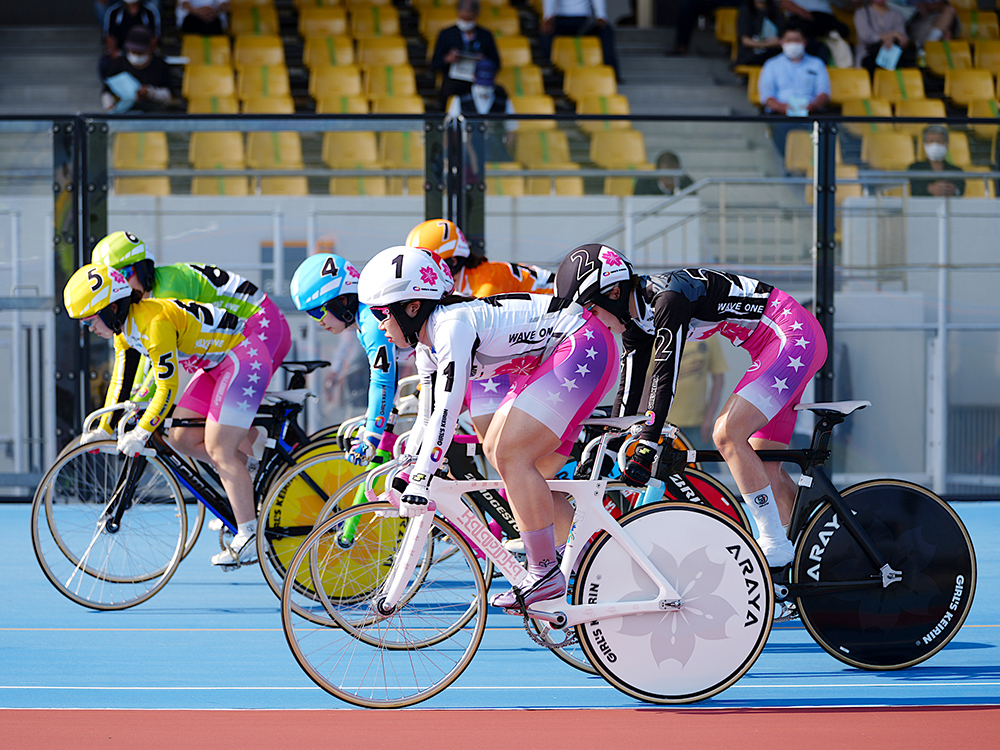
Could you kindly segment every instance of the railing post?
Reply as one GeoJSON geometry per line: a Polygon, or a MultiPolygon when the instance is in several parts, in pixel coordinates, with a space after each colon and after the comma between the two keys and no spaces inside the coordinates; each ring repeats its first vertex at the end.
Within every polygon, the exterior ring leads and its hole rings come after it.
{"type": "MultiPolygon", "coordinates": [[[[21,310],[16,307],[12,310],[11,353],[11,432],[14,442],[13,448],[14,472],[21,473],[25,472],[24,457],[25,430],[23,390],[24,386],[24,374],[22,369],[28,364],[22,356],[22,323],[21,310]]],[[[14,297],[20,292],[21,283],[20,211],[15,209],[11,214],[11,293],[14,297]]]]}
{"type": "Polygon", "coordinates": [[[284,258],[283,235],[283,215],[280,209],[275,208],[272,215],[272,231],[273,251],[272,255],[273,271],[273,297],[285,296],[284,285],[284,258]]]}
{"type": "Polygon", "coordinates": [[[425,219],[444,218],[444,199],[446,188],[444,138],[445,126],[441,120],[429,120],[424,123],[425,139],[425,179],[424,183],[425,197],[425,219]]]}
{"type": "Polygon", "coordinates": [[[818,402],[833,401],[834,324],[835,252],[836,173],[835,150],[839,126],[834,122],[814,121],[813,128],[814,160],[814,212],[815,288],[813,298],[815,302],[815,314],[826,335],[829,354],[824,364],[816,375],[815,397],[818,402]]]}
{"type": "Polygon", "coordinates": [[[947,318],[947,304],[949,249],[949,206],[946,198],[937,210],[938,228],[937,325],[934,339],[929,349],[931,356],[929,366],[930,373],[928,394],[930,418],[928,428],[928,467],[934,492],[940,495],[947,491],[947,377],[946,356],[948,343],[947,318]]]}
{"type": "Polygon", "coordinates": [[[466,120],[462,129],[463,141],[463,172],[461,182],[460,213],[461,221],[457,222],[468,240],[473,255],[485,255],[485,245],[486,137],[487,123],[483,121],[470,122],[466,120]]]}

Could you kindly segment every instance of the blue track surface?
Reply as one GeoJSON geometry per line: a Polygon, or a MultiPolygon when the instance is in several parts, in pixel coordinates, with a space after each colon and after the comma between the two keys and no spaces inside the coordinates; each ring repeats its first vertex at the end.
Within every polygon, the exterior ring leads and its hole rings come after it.
{"type": "MultiPolygon", "coordinates": [[[[64,599],[44,578],[31,551],[28,505],[0,505],[0,523],[8,538],[0,589],[0,707],[13,708],[327,709],[348,707],[314,685],[298,667],[283,638],[277,601],[255,568],[225,574],[208,563],[218,544],[207,530],[172,580],[150,601],[122,612],[94,612],[64,599]]],[[[944,651],[915,668],[894,672],[864,672],[845,666],[822,651],[799,624],[776,625],[762,656],[743,680],[713,699],[696,705],[701,708],[774,707],[1000,705],[1000,502],[958,503],[956,508],[971,533],[978,557],[978,585],[973,608],[962,630],[944,651]]],[[[518,620],[493,611],[490,615],[486,636],[472,664],[453,686],[419,706],[429,708],[633,708],[645,706],[604,683],[566,665],[529,641],[518,620]]]]}

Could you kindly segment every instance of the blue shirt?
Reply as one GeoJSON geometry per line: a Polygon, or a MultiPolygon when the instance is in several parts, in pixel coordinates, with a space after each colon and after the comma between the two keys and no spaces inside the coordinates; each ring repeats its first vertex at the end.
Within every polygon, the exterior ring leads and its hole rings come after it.
{"type": "Polygon", "coordinates": [[[382,434],[386,426],[386,419],[393,405],[396,386],[396,354],[394,345],[389,342],[384,332],[379,329],[378,320],[365,304],[358,303],[358,338],[368,357],[371,372],[366,423],[365,431],[382,434]]]}
{"type": "Polygon", "coordinates": [[[811,103],[821,92],[830,95],[830,81],[825,63],[819,58],[806,54],[795,63],[782,54],[770,59],[763,64],[758,83],[759,102],[764,105],[770,97],[786,105],[795,96],[811,103]]]}

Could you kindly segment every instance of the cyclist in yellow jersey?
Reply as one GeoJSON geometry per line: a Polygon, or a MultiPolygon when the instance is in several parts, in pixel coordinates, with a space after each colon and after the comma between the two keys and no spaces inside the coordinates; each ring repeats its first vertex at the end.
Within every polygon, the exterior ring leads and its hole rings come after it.
{"type": "MultiPolygon", "coordinates": [[[[127,353],[133,349],[148,357],[153,364],[157,388],[136,428],[118,440],[118,450],[126,455],[137,455],[176,401],[181,366],[188,372],[210,372],[215,385],[199,414],[206,417],[205,446],[208,459],[215,465],[232,507],[239,528],[230,548],[213,557],[212,563],[232,568],[254,560],[256,524],[252,482],[246,466],[248,456],[240,450],[272,374],[275,337],[268,337],[261,312],[245,320],[219,307],[210,304],[169,299],[141,299],[140,293],[132,289],[123,275],[115,269],[92,264],[75,271],[64,289],[64,304],[70,316],[81,320],[102,338],[115,340],[115,364],[105,405],[116,404],[124,387],[132,382],[134,372],[129,372],[127,353]]],[[[100,440],[108,435],[111,415],[104,415],[101,427],[82,437],[81,442],[89,442],[93,433],[100,440]]]]}

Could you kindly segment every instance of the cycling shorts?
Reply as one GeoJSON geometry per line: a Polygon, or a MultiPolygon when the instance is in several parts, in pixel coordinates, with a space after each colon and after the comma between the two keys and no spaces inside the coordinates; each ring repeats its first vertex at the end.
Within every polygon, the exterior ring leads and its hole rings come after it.
{"type": "Polygon", "coordinates": [[[768,424],[752,437],[788,444],[792,436],[797,414],[793,408],[801,401],[802,391],[827,359],[827,343],[825,334],[816,318],[785,292],[775,289],[769,297],[765,314],[743,346],[752,356],[752,364],[737,386],[734,392],[758,408],[768,419],[768,424]]]}
{"type": "Polygon", "coordinates": [[[211,421],[230,426],[249,428],[255,416],[271,377],[283,361],[291,346],[291,336],[287,321],[270,298],[265,298],[260,310],[247,320],[243,332],[244,340],[230,351],[222,362],[213,368],[196,372],[178,401],[178,406],[205,416],[211,421]]]}
{"type": "Polygon", "coordinates": [[[564,442],[556,452],[568,457],[580,431],[581,422],[592,415],[593,411],[617,380],[619,369],[619,350],[614,336],[604,324],[587,311],[585,324],[561,342],[551,355],[530,371],[511,376],[511,387],[497,411],[505,413],[513,406],[537,419],[564,442]]]}
{"type": "Polygon", "coordinates": [[[510,388],[510,374],[500,374],[483,380],[470,381],[465,404],[471,418],[476,418],[495,414],[502,400],[510,388]]]}

